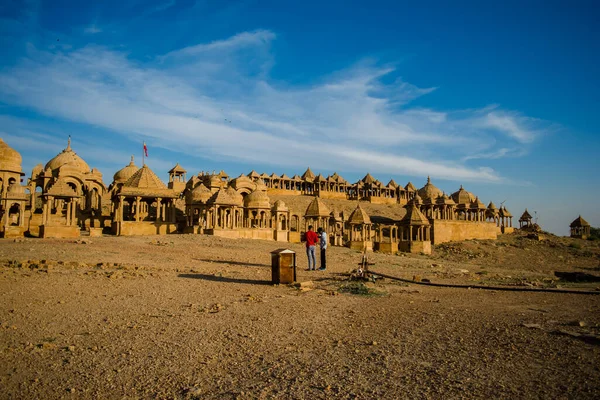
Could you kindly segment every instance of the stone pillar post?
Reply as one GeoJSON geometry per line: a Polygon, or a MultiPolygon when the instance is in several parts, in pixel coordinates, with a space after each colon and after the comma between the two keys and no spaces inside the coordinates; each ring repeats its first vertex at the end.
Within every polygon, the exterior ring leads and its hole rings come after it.
{"type": "Polygon", "coordinates": [[[65,214],[66,220],[66,224],[67,226],[71,226],[72,204],[73,200],[72,198],[68,200],[66,200],[67,205],[66,216],[65,214]]]}
{"type": "Polygon", "coordinates": [[[135,200],[136,216],[135,221],[138,222],[140,221],[140,203],[141,197],[137,196],[135,200]]]}
{"type": "Polygon", "coordinates": [[[156,222],[160,222],[161,220],[162,215],[161,214],[161,198],[157,198],[156,215],[156,222]]]}

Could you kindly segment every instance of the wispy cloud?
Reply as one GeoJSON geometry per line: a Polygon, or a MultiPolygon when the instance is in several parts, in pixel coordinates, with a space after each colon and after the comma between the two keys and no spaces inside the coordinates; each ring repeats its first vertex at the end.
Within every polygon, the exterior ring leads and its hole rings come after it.
{"type": "Polygon", "coordinates": [[[276,36],[273,32],[266,30],[258,30],[251,32],[243,32],[225,40],[218,40],[205,44],[199,44],[187,47],[170,52],[159,58],[162,60],[172,57],[177,58],[184,56],[197,56],[200,54],[220,50],[233,50],[248,46],[252,46],[269,44],[276,36]]]}
{"type": "Polygon", "coordinates": [[[101,33],[103,30],[95,24],[91,24],[84,29],[84,33],[90,34],[94,34],[101,33]]]}
{"type": "Polygon", "coordinates": [[[269,79],[268,70],[273,60],[269,45],[277,36],[266,29],[238,34],[229,38],[179,49],[145,62],[131,60],[127,54],[103,47],[89,46],[68,51],[31,51],[29,57],[13,67],[0,72],[0,100],[33,109],[48,116],[91,125],[153,142],[158,146],[186,154],[214,159],[300,168],[309,165],[326,170],[367,171],[392,174],[431,175],[443,179],[498,182],[504,179],[493,170],[483,165],[475,167],[465,165],[463,161],[484,158],[476,155],[489,154],[496,158],[510,155],[506,149],[531,144],[544,129],[545,123],[497,107],[488,109],[445,111],[410,106],[411,101],[434,91],[436,87],[420,88],[399,78],[385,84],[383,78],[397,73],[394,67],[379,65],[375,62],[363,62],[323,78],[319,83],[295,87],[269,79]]]}

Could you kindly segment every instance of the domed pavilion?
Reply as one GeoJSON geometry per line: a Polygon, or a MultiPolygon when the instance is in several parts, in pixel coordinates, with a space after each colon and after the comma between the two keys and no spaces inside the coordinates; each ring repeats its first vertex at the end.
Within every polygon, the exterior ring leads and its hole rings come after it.
{"type": "Polygon", "coordinates": [[[13,237],[22,237],[27,229],[27,225],[25,219],[25,210],[27,201],[29,196],[26,191],[27,189],[21,185],[21,177],[25,175],[22,171],[21,167],[22,159],[20,154],[9,146],[0,137],[0,237],[10,238],[13,237]]]}
{"type": "Polygon", "coordinates": [[[43,169],[40,164],[34,168],[29,184],[32,193],[36,192],[37,187],[41,189],[42,205],[42,215],[39,231],[40,237],[80,237],[80,230],[86,230],[92,235],[101,235],[104,224],[104,218],[102,214],[102,197],[107,193],[107,189],[102,180],[102,174],[96,169],[91,169],[87,163],[71,149],[71,138],[69,137],[67,146],[63,151],[47,162],[43,169]]]}

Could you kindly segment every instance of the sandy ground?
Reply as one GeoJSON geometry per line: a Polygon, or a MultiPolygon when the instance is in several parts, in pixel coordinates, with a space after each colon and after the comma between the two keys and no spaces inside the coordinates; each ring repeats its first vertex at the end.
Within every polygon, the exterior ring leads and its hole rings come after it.
{"type": "MultiPolygon", "coordinates": [[[[274,242],[225,239],[194,235],[174,235],[156,237],[94,237],[88,245],[68,240],[0,240],[0,397],[12,399],[98,398],[248,399],[391,398],[597,398],[600,388],[600,295],[537,293],[430,287],[384,279],[363,286],[348,280],[348,274],[360,260],[361,254],[345,248],[330,248],[328,271],[306,272],[306,259],[302,245],[286,245],[298,253],[298,281],[313,281],[307,288],[270,284],[270,251],[281,246],[274,242]]],[[[600,273],[598,243],[559,238],[540,242],[512,234],[495,241],[474,241],[438,246],[432,256],[371,254],[372,270],[409,279],[416,275],[434,282],[534,288],[551,287],[596,290],[600,273]],[[559,280],[554,272],[572,274],[559,280]]]]}

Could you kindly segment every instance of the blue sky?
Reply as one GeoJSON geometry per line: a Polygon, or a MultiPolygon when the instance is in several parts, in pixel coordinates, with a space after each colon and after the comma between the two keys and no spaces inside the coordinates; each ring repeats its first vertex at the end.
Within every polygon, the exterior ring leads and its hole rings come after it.
{"type": "Polygon", "coordinates": [[[462,184],[485,202],[503,202],[517,218],[525,208],[536,212],[543,229],[568,235],[568,224],[580,214],[594,226],[600,226],[599,190],[599,110],[600,13],[595,2],[574,1],[432,2],[417,5],[394,1],[203,1],[185,0],[65,1],[3,0],[0,7],[0,137],[23,155],[23,167],[28,175],[35,164],[45,163],[64,148],[69,134],[75,151],[103,173],[106,185],[134,154],[139,165],[143,140],[149,147],[148,165],[166,180],[167,172],[177,161],[191,173],[223,169],[233,177],[250,171],[301,174],[308,166],[326,176],[336,171],[352,183],[369,172],[379,179],[424,186],[428,174],[440,189],[452,193],[462,184]]]}

